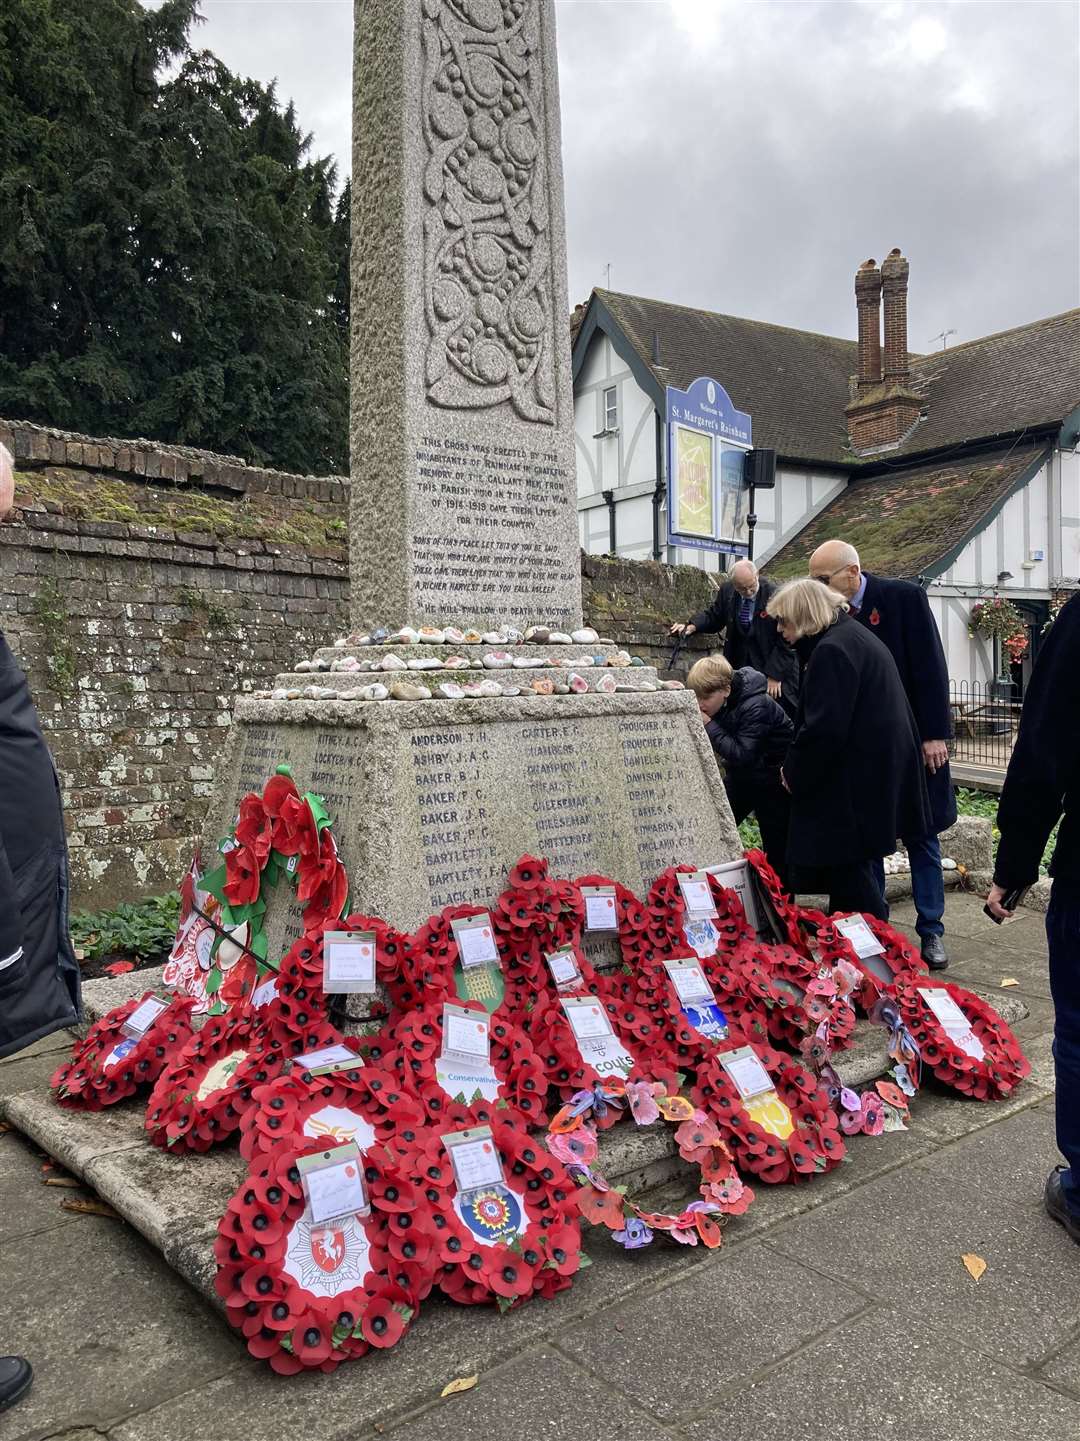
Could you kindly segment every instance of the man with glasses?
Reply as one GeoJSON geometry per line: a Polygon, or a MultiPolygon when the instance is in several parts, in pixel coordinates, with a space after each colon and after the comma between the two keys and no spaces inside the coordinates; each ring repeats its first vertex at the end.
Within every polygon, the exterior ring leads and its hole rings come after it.
{"type": "MultiPolygon", "coordinates": [[[[879,577],[863,572],[856,548],[838,539],[823,543],[810,557],[809,574],[847,599],[850,614],[886,645],[894,659],[920,734],[933,827],[929,834],[901,837],[909,857],[922,956],[931,969],[944,969],[949,962],[943,939],[944,891],[939,833],[955,823],[957,811],[948,760],[948,738],[951,733],[947,667],[938,630],[924,590],[913,582],[879,577]]],[[[878,860],[875,867],[883,897],[885,889],[884,863],[878,860]]]]}
{"type": "Polygon", "coordinates": [[[795,652],[782,638],[773,619],[766,614],[766,608],[775,588],[767,579],[760,577],[755,564],[743,558],[733,565],[728,578],[720,588],[712,604],[687,622],[673,625],[670,634],[688,637],[696,633],[724,633],[723,654],[735,671],[748,666],[766,676],[767,694],[781,704],[791,718],[798,708],[799,668],[795,652]]]}

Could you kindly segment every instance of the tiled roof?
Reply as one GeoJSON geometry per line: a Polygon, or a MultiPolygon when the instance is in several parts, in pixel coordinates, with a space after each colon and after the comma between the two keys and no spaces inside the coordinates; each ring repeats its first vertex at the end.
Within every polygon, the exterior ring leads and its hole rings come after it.
{"type": "Polygon", "coordinates": [[[895,468],[867,479],[854,477],[846,488],[764,566],[768,575],[776,580],[806,575],[810,555],[823,541],[837,537],[856,546],[865,570],[885,576],[910,579],[939,571],[942,562],[982,528],[1012,490],[1034,471],[1047,452],[1045,444],[1018,443],[952,463],[930,463],[905,469],[895,468]]]}
{"type": "MultiPolygon", "coordinates": [[[[854,462],[847,438],[844,410],[857,361],[856,342],[598,289],[593,294],[610,313],[657,384],[686,387],[700,375],[712,375],[724,385],[736,407],[752,414],[755,444],[774,448],[789,460],[844,466],[854,462]],[[654,362],[654,335],[658,341],[660,365],[654,362]]],[[[1080,405],[1080,309],[924,356],[912,356],[910,387],[927,401],[927,414],[894,455],[908,455],[1059,423],[1080,405]]]]}
{"type": "Polygon", "coordinates": [[[685,389],[700,375],[709,375],[722,382],[736,408],[752,414],[754,442],[794,459],[843,463],[846,432],[844,408],[848,400],[848,376],[856,369],[856,342],[598,289],[593,293],[606,306],[660,386],[672,385],[685,389]],[[654,333],[658,335],[660,366],[653,364],[654,333]]]}

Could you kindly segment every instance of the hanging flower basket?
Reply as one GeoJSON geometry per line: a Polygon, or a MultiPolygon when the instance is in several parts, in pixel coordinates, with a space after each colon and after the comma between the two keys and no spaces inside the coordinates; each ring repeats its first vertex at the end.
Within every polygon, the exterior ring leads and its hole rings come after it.
{"type": "Polygon", "coordinates": [[[1011,601],[1001,596],[996,596],[984,601],[980,601],[973,606],[969,617],[968,632],[971,637],[978,635],[999,640],[1001,675],[1002,679],[1009,679],[1009,666],[1020,663],[1028,648],[1028,637],[1024,619],[1011,601]]]}

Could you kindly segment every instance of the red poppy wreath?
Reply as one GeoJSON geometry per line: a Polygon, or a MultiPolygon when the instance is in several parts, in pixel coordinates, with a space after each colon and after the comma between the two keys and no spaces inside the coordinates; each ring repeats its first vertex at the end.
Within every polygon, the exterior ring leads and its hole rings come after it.
{"type": "Polygon", "coordinates": [[[278,1076],[289,1057],[344,1042],[338,1031],[322,1023],[303,1034],[284,1039],[266,1017],[251,1009],[239,1015],[212,1018],[176,1052],[158,1078],[148,1101],[145,1124],[151,1142],[162,1147],[202,1152],[228,1139],[239,1127],[245,1111],[250,1107],[252,1089],[278,1076]]]}
{"type": "Polygon", "coordinates": [[[294,880],[306,930],[319,930],[325,921],[340,916],[348,903],[348,877],[338,855],[327,812],[320,798],[312,793],[301,795],[284,766],[266,782],[262,795],[252,792],[241,800],[234,832],[220,842],[221,862],[199,876],[195,863],[181,889],[183,912],[174,947],[164,973],[165,984],[177,992],[194,996],[197,1011],[217,1015],[241,1007],[277,959],[268,956],[268,940],[264,927],[268,893],[285,876],[294,880]]]}
{"type": "Polygon", "coordinates": [[[539,1138],[532,1138],[519,1124],[499,1114],[490,1123],[492,1138],[502,1166],[503,1180],[470,1193],[460,1191],[442,1134],[430,1131],[419,1155],[417,1175],[435,1226],[437,1254],[443,1268],[437,1283],[450,1298],[465,1304],[497,1303],[504,1310],[536,1294],[548,1298],[570,1285],[570,1279],[582,1264],[580,1231],[574,1185],[561,1163],[548,1153],[539,1138]]]}
{"type": "Polygon", "coordinates": [[[192,1009],[195,1002],[189,997],[178,997],[169,1002],[149,992],[123,1003],[93,1024],[86,1037],[74,1043],[71,1055],[51,1076],[50,1087],[61,1104],[86,1110],[98,1110],[127,1098],[141,1086],[154,1083],[172,1057],[192,1035],[192,1009]]]}
{"type": "Polygon", "coordinates": [[[827,1088],[807,1069],[781,1053],[761,1044],[740,1047],[736,1042],[726,1052],[719,1047],[700,1071],[690,1094],[695,1105],[715,1121],[738,1166],[770,1184],[802,1180],[837,1166],[846,1152],[827,1088]]]}
{"type": "Polygon", "coordinates": [[[1010,1027],[985,1000],[960,986],[942,983],[925,976],[910,972],[898,975],[892,987],[901,1020],[918,1046],[921,1060],[942,1083],[976,1100],[1004,1099],[1030,1072],[1030,1064],[1010,1027]]]}
{"type": "Polygon", "coordinates": [[[252,1104],[241,1121],[240,1149],[242,1157],[254,1163],[281,1150],[296,1150],[312,1142],[330,1147],[354,1141],[362,1151],[381,1143],[402,1154],[412,1153],[427,1122],[423,1109],[415,1099],[402,1091],[398,1075],[362,1064],[358,1056],[356,1066],[314,1076],[293,1066],[275,1079],[252,1089],[252,1104]]]}
{"type": "Polygon", "coordinates": [[[314,1141],[300,1150],[279,1150],[268,1162],[254,1166],[231,1200],[220,1223],[214,1250],[219,1269],[215,1284],[231,1323],[243,1333],[249,1351],[280,1373],[293,1374],[305,1369],[333,1370],[341,1363],[393,1345],[404,1334],[431,1289],[436,1268],[434,1225],[410,1176],[417,1164],[378,1144],[363,1154],[364,1182],[370,1209],[313,1225],[297,1161],[319,1147],[314,1141]]]}
{"type": "Polygon", "coordinates": [[[496,1112],[513,1114],[527,1126],[538,1126],[544,1122],[547,1082],[543,1067],[529,1037],[516,1024],[498,1015],[490,1017],[479,1002],[428,1005],[404,1016],[394,1029],[394,1041],[399,1048],[401,1087],[418,1099],[430,1121],[438,1125],[468,1126],[490,1121],[496,1112]],[[477,1048],[474,1054],[450,1044],[460,1029],[477,1048]],[[450,1011],[451,1033],[447,1035],[444,1006],[450,1011]]]}
{"type": "MultiPolygon", "coordinates": [[[[668,1094],[679,1090],[675,1050],[665,1041],[662,1027],[644,1009],[622,999],[605,978],[599,978],[596,994],[539,999],[533,1016],[532,1039],[549,1084],[556,1086],[563,1101],[583,1090],[604,1089],[609,1081],[645,1080],[663,1082],[668,1094]]],[[[619,1111],[610,1109],[597,1123],[603,1128],[619,1119],[619,1111]]]]}
{"type": "Polygon", "coordinates": [[[835,968],[843,963],[855,970],[860,978],[853,988],[852,999],[869,1015],[881,996],[892,994],[893,983],[898,976],[910,972],[929,975],[929,971],[918,950],[900,931],[875,917],[856,913],[830,916],[807,912],[807,917],[816,925],[816,935],[812,945],[813,952],[822,962],[835,968]],[[879,948],[877,954],[868,954],[875,946],[879,948]]]}

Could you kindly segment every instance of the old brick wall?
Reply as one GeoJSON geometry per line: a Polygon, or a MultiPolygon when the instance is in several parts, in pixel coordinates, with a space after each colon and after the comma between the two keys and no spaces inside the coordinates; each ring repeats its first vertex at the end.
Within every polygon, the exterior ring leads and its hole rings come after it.
{"type": "MultiPolygon", "coordinates": [[[[27,673],[62,778],[76,905],[98,908],[173,888],[186,865],[212,788],[215,761],[222,749],[234,694],[256,688],[345,629],[348,615],[346,480],[295,476],[251,467],[234,458],[143,441],[99,440],[0,419],[0,439],[16,456],[16,508],[0,529],[0,626],[27,673]]],[[[583,556],[583,600],[587,619],[605,634],[661,666],[670,654],[666,627],[704,605],[713,585],[700,570],[583,556]]]]}

